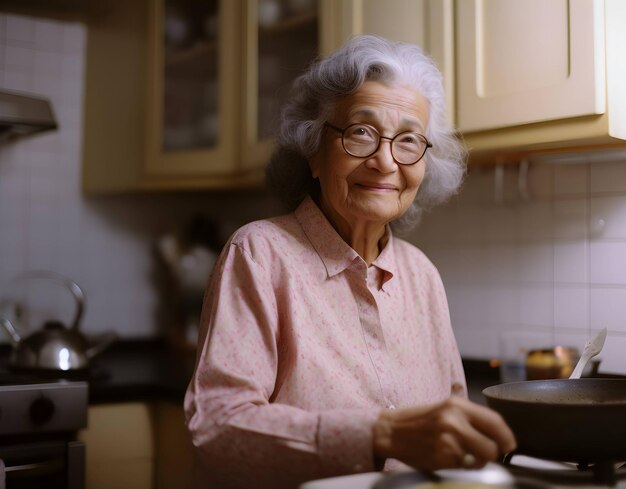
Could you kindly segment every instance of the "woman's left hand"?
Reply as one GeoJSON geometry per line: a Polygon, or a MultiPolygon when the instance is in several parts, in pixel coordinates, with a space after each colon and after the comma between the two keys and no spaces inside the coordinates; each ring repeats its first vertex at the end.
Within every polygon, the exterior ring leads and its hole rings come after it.
{"type": "Polygon", "coordinates": [[[458,467],[471,468],[480,468],[490,461],[496,461],[501,454],[512,452],[516,447],[515,436],[499,414],[492,410],[457,396],[453,396],[437,405],[382,411],[374,428],[374,454],[376,458],[395,458],[418,469],[433,470],[458,467]]]}

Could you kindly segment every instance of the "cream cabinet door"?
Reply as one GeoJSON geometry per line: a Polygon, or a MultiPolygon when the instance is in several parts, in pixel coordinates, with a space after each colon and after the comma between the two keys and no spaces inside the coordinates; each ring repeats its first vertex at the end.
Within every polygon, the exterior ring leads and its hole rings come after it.
{"type": "Polygon", "coordinates": [[[454,13],[453,0],[343,0],[338,3],[340,9],[337,16],[341,21],[337,26],[338,38],[344,41],[351,36],[359,34],[369,34],[378,35],[392,40],[416,44],[433,58],[443,75],[449,121],[454,121],[455,93],[454,81],[455,77],[454,54],[454,13]]]}
{"type": "Polygon", "coordinates": [[[149,403],[131,403],[107,404],[89,406],[88,415],[88,427],[79,433],[79,439],[86,444],[86,488],[91,489],[152,489],[154,485],[154,461],[155,457],[153,425],[153,408],[149,403]]]}
{"type": "Polygon", "coordinates": [[[604,0],[458,0],[456,4],[457,94],[457,125],[461,131],[468,132],[516,126],[529,123],[570,118],[605,113],[605,103],[604,0]]]}

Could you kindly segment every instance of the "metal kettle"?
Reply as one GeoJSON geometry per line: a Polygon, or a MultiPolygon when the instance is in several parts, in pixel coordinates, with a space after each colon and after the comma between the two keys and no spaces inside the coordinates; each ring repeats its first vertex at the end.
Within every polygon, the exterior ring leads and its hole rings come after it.
{"type": "Polygon", "coordinates": [[[105,333],[99,336],[98,340],[92,345],[79,330],[80,321],[84,312],[85,296],[80,287],[73,281],[57,273],[45,271],[32,271],[18,276],[15,280],[34,279],[40,279],[51,280],[67,288],[72,294],[75,300],[76,306],[74,317],[69,327],[56,320],[45,321],[42,328],[23,338],[10,320],[0,317],[0,324],[8,331],[13,348],[11,364],[15,368],[66,371],[81,370],[88,367],[92,358],[106,349],[118,337],[113,333],[105,333]]]}

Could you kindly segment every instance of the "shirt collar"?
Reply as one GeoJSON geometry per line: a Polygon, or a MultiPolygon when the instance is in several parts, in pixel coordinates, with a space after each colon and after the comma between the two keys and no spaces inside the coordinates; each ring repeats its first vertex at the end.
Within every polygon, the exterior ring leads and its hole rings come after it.
{"type": "Polygon", "coordinates": [[[383,274],[380,286],[383,290],[387,291],[385,288],[385,284],[393,277],[397,269],[394,251],[393,235],[388,224],[386,227],[387,243],[379,255],[372,264],[382,270],[383,274]]]}
{"type": "MultiPolygon", "coordinates": [[[[328,276],[331,277],[345,270],[356,260],[363,260],[340,236],[310,196],[306,196],[295,212],[295,216],[309,240],[325,266],[328,276]]],[[[383,271],[382,285],[392,278],[396,269],[395,257],[393,251],[393,237],[388,225],[386,229],[387,237],[387,244],[373,264],[383,271]]]]}

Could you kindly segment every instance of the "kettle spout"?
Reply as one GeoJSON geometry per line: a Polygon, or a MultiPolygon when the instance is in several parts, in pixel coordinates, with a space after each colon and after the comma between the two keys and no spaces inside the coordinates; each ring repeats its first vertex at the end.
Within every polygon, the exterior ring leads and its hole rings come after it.
{"type": "Polygon", "coordinates": [[[116,333],[112,332],[103,333],[91,339],[95,341],[95,344],[87,349],[85,353],[88,359],[91,359],[101,353],[113,343],[118,337],[116,333]]]}
{"type": "Polygon", "coordinates": [[[7,319],[3,318],[0,318],[0,325],[8,332],[10,340],[13,346],[17,346],[21,340],[21,338],[11,322],[7,319]]]}

